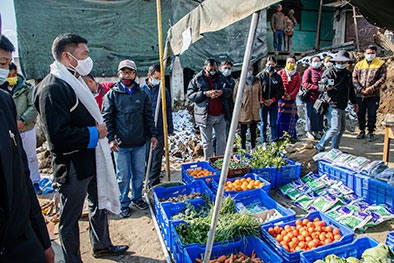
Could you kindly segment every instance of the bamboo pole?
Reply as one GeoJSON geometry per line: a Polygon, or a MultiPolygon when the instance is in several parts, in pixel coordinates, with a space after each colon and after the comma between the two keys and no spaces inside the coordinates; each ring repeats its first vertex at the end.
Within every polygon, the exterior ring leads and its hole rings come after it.
{"type": "Polygon", "coordinates": [[[167,113],[166,97],[165,78],[165,71],[163,53],[163,42],[162,27],[161,4],[161,0],[157,0],[157,13],[158,35],[159,52],[160,62],[161,83],[160,90],[161,88],[162,107],[163,129],[164,144],[165,152],[166,169],[166,173],[167,183],[171,180],[170,176],[169,153],[168,136],[167,113]]]}
{"type": "Polygon", "coordinates": [[[315,49],[318,50],[319,50],[320,46],[320,36],[321,26],[322,10],[323,4],[323,0],[320,0],[319,10],[318,14],[317,29],[315,41],[315,49]]]}
{"type": "Polygon", "coordinates": [[[253,13],[247,42],[245,49],[239,86],[237,93],[229,134],[227,141],[223,164],[220,178],[219,185],[216,196],[214,211],[208,236],[204,258],[204,263],[208,263],[211,255],[219,214],[224,192],[224,188],[228,173],[228,168],[232,150],[234,141],[235,134],[238,123],[242,100],[244,88],[245,83],[251,56],[253,45],[259,14],[259,12],[253,13]]]}
{"type": "Polygon", "coordinates": [[[353,10],[353,15],[355,30],[355,34],[356,42],[357,52],[361,52],[360,51],[359,37],[358,28],[357,15],[356,11],[356,7],[354,6],[352,6],[353,10]]]}

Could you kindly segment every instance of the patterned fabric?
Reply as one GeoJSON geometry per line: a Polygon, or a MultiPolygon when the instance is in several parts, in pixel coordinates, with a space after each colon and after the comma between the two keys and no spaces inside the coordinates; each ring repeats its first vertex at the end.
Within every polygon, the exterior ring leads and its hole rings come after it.
{"type": "Polygon", "coordinates": [[[291,137],[295,139],[297,138],[296,128],[296,124],[298,119],[297,110],[297,108],[295,100],[291,100],[287,101],[282,99],[278,101],[278,118],[277,123],[278,133],[278,137],[282,137],[285,131],[288,132],[291,137]]]}
{"type": "Polygon", "coordinates": [[[387,73],[387,68],[383,61],[375,57],[369,64],[366,59],[364,59],[356,64],[353,73],[353,85],[355,86],[356,94],[357,96],[366,97],[375,97],[380,95],[380,88],[384,83],[386,79],[387,73]],[[372,88],[372,92],[367,95],[362,95],[359,93],[367,88],[372,88]]]}

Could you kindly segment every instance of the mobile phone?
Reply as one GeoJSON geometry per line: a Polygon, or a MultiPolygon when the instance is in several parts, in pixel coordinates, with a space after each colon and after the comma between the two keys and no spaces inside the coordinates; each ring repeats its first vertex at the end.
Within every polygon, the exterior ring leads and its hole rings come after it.
{"type": "Polygon", "coordinates": [[[328,87],[329,86],[333,86],[334,84],[334,80],[332,79],[328,79],[327,82],[328,87]]]}

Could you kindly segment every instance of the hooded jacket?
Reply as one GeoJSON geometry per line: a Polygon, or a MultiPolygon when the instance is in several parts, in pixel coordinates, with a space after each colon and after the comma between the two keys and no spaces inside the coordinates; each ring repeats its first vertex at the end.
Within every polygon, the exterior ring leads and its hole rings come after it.
{"type": "Polygon", "coordinates": [[[28,131],[33,129],[35,125],[38,113],[34,107],[33,98],[33,87],[30,83],[26,82],[25,78],[18,74],[18,80],[16,84],[11,91],[8,91],[6,87],[8,85],[3,85],[4,89],[10,93],[15,103],[17,111],[17,120],[23,121],[24,125],[24,131],[28,131]]]}
{"type": "Polygon", "coordinates": [[[102,112],[108,131],[107,137],[110,142],[116,140],[117,140],[121,148],[139,147],[145,144],[147,138],[157,137],[157,132],[154,123],[151,101],[147,93],[140,88],[139,84],[135,83],[133,84],[131,94],[128,93],[121,82],[117,82],[107,93],[104,98],[102,112]]]}
{"type": "MultiPolygon", "coordinates": [[[[208,114],[208,107],[210,99],[205,94],[206,91],[211,90],[211,88],[202,69],[190,82],[187,91],[187,96],[190,101],[194,103],[194,116],[196,124],[200,126],[205,127],[207,122],[208,114]]],[[[231,106],[229,102],[232,95],[233,87],[228,82],[222,73],[218,72],[213,76],[212,80],[214,84],[214,89],[224,91],[220,99],[223,104],[224,110],[224,115],[227,120],[231,120],[232,113],[231,106]]]]}

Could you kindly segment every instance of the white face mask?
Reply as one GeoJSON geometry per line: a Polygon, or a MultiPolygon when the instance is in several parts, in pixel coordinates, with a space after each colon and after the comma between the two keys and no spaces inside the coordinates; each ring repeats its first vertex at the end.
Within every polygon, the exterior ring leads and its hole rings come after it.
{"type": "Polygon", "coordinates": [[[93,62],[91,58],[89,57],[83,60],[79,60],[74,57],[73,55],[68,52],[68,54],[76,60],[77,60],[78,65],[75,67],[73,67],[70,63],[70,67],[74,69],[76,72],[82,76],[84,76],[88,75],[91,71],[93,67],[93,62]]]}
{"type": "Polygon", "coordinates": [[[346,68],[347,65],[345,64],[335,64],[336,68],[341,70],[346,68]]]}
{"type": "Polygon", "coordinates": [[[321,62],[320,61],[318,62],[312,62],[311,65],[314,69],[316,69],[320,67],[321,66],[321,62]]]}
{"type": "Polygon", "coordinates": [[[4,84],[4,82],[5,82],[7,78],[9,73],[9,69],[6,69],[0,68],[0,85],[4,84]]]}
{"type": "Polygon", "coordinates": [[[367,61],[371,61],[375,58],[375,54],[365,54],[365,57],[367,61]]]}
{"type": "Polygon", "coordinates": [[[230,76],[231,74],[231,70],[230,69],[226,69],[222,71],[222,74],[226,77],[230,76]]]}
{"type": "Polygon", "coordinates": [[[151,77],[150,81],[153,86],[159,85],[161,82],[161,80],[152,78],[151,77]]]}
{"type": "Polygon", "coordinates": [[[324,66],[327,68],[332,68],[333,67],[333,63],[331,62],[328,62],[324,63],[324,66]]]}

